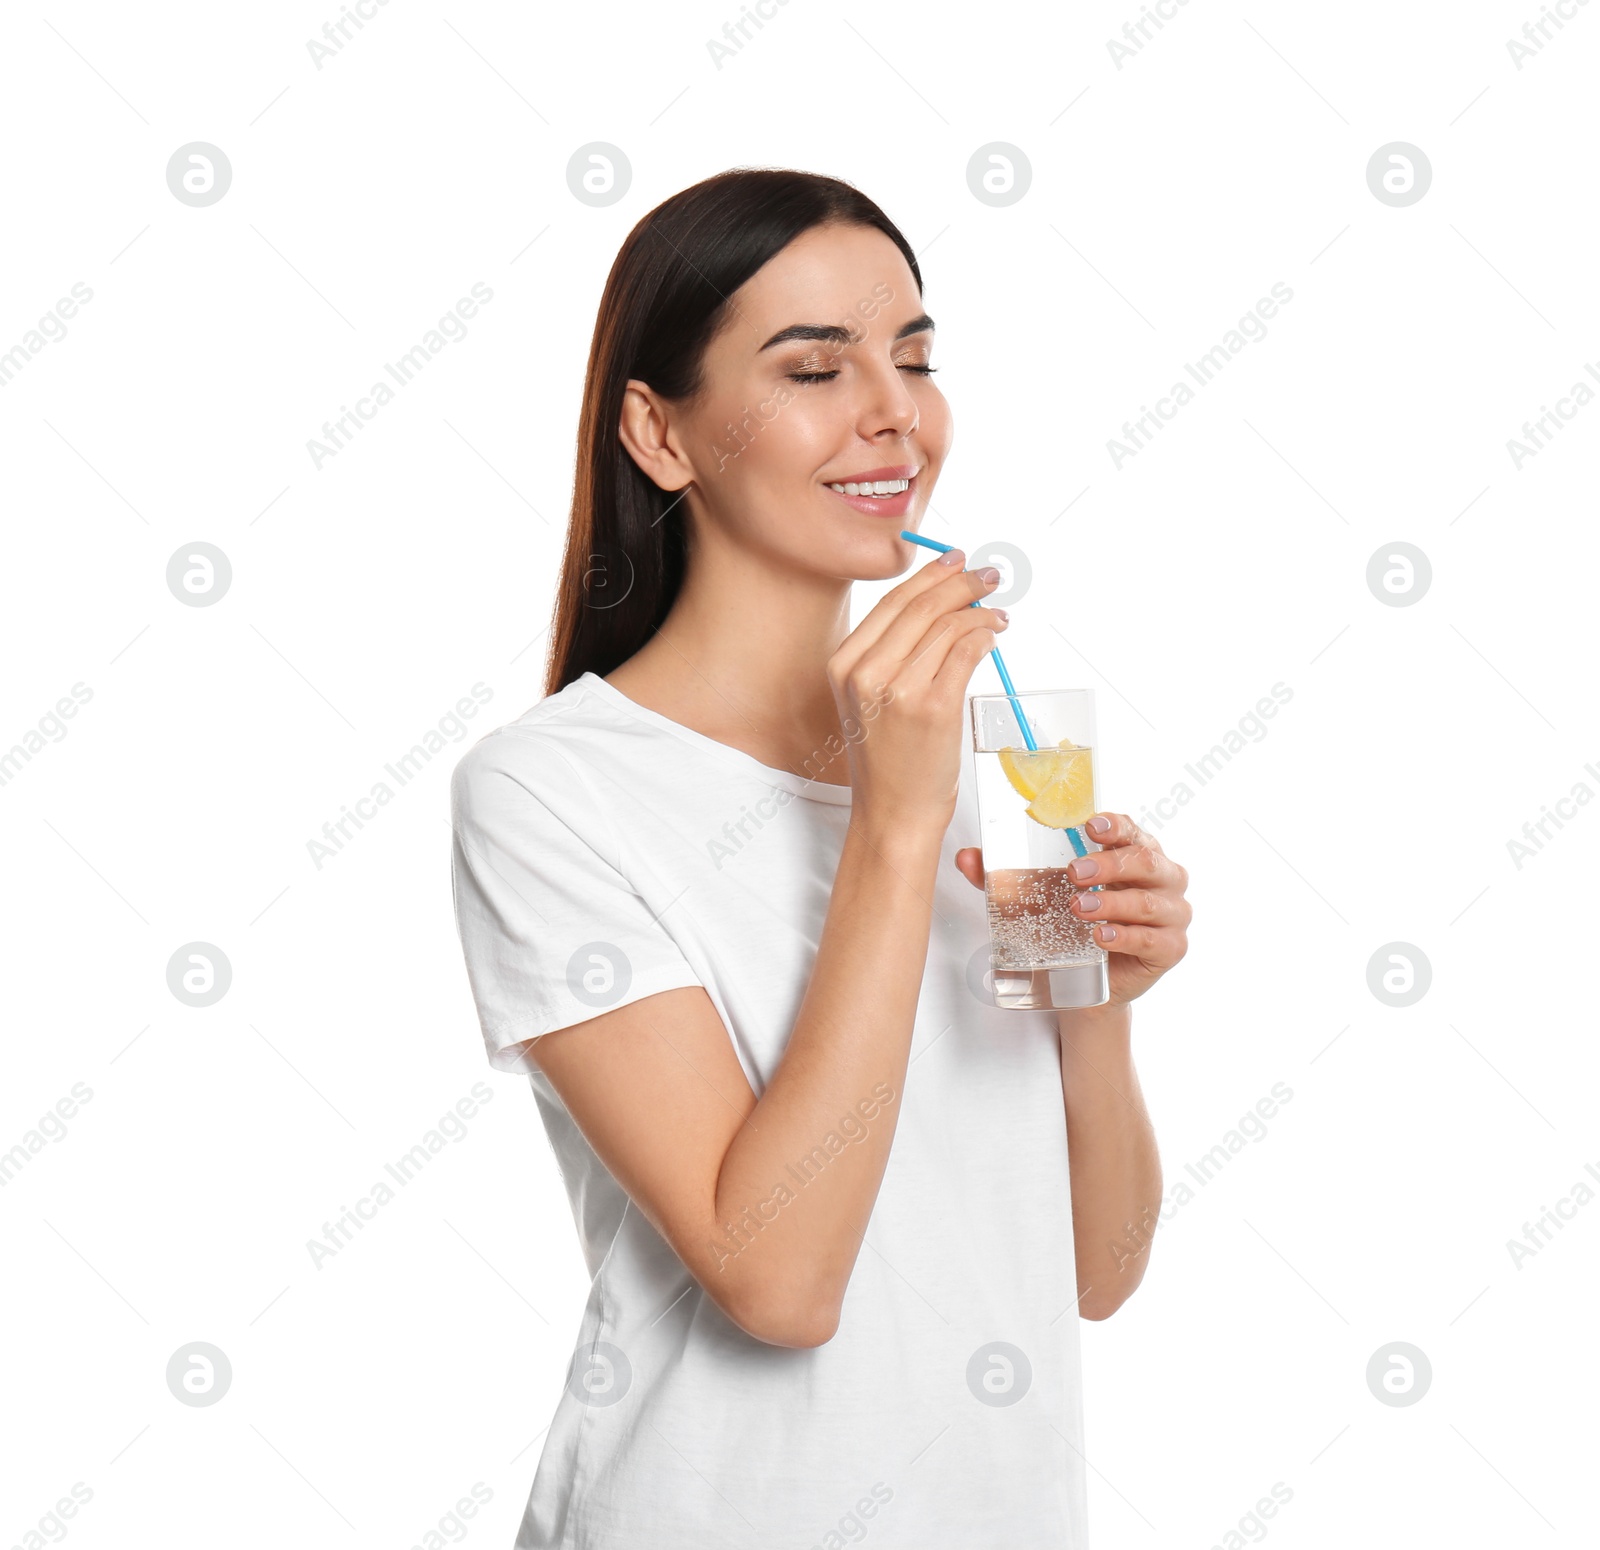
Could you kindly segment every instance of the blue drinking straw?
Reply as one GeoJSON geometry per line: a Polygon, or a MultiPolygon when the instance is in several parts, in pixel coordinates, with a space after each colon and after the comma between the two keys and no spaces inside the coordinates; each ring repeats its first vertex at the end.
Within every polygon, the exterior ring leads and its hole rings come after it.
{"type": "MultiPolygon", "coordinates": [[[[1036,741],[1025,717],[998,647],[990,652],[1029,751],[1037,752],[1036,741]]],[[[901,530],[899,536],[906,540],[940,552],[948,552],[955,547],[907,530],[901,530]]],[[[1068,826],[1066,832],[1075,854],[1080,857],[1087,855],[1087,849],[1076,828],[1068,826]]],[[[980,600],[973,600],[968,606],[980,607],[980,600]]]]}

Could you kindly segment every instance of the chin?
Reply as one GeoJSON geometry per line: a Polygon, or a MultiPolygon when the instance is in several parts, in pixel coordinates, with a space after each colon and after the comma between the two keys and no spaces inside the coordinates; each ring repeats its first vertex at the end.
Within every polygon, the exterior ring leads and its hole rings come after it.
{"type": "Polygon", "coordinates": [[[900,540],[898,536],[902,526],[911,531],[917,531],[914,518],[903,522],[885,523],[885,533],[868,536],[853,546],[847,573],[851,580],[880,581],[903,577],[917,567],[919,560],[935,558],[932,552],[900,540]]]}

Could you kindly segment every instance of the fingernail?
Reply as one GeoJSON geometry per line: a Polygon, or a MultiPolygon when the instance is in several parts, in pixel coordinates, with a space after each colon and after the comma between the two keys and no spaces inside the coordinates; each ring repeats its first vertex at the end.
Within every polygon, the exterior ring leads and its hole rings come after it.
{"type": "Polygon", "coordinates": [[[1091,912],[1098,910],[1101,906],[1101,895],[1093,892],[1083,892],[1078,897],[1079,906],[1082,911],[1091,912]]]}
{"type": "Polygon", "coordinates": [[[938,559],[937,563],[946,566],[960,566],[964,561],[965,557],[964,552],[959,549],[952,549],[941,554],[938,559]]]}
{"type": "Polygon", "coordinates": [[[984,568],[978,572],[979,578],[989,584],[997,583],[1000,579],[1000,574],[997,568],[992,566],[984,568]]]}
{"type": "Polygon", "coordinates": [[[1070,863],[1069,874],[1074,882],[1081,883],[1089,880],[1098,875],[1098,864],[1093,858],[1082,858],[1070,863]]]}
{"type": "Polygon", "coordinates": [[[1106,941],[1113,940],[1117,937],[1117,932],[1115,927],[1106,923],[1101,924],[1102,940],[1106,941]]]}
{"type": "Polygon", "coordinates": [[[998,619],[1003,623],[1009,623],[1009,616],[1006,610],[999,608],[991,610],[998,619]]]}
{"type": "Polygon", "coordinates": [[[1110,819],[1104,816],[1097,816],[1090,819],[1087,826],[1092,833],[1102,834],[1108,831],[1112,825],[1110,819]]]}

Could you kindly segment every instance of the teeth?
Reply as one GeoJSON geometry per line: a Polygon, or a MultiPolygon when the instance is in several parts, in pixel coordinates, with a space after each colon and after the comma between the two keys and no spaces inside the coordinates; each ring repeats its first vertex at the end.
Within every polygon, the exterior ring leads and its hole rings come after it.
{"type": "Polygon", "coordinates": [[[839,493],[850,496],[867,496],[881,498],[897,494],[907,489],[910,481],[906,479],[896,479],[860,483],[856,482],[830,483],[829,488],[839,493]]]}

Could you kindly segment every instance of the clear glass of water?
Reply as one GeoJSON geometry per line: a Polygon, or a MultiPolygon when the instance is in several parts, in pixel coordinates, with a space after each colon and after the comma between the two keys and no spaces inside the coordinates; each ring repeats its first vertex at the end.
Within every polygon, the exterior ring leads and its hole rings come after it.
{"type": "Polygon", "coordinates": [[[1102,1005],[1110,999],[1106,952],[1092,940],[1092,923],[1077,916],[1069,906],[1079,891],[1065,870],[1077,856],[1100,850],[1082,826],[1097,811],[1094,768],[1095,726],[1093,690],[1019,691],[1015,698],[1001,693],[968,696],[986,897],[991,933],[991,963],[996,1004],[1009,1009],[1073,1009],[1102,1005]],[[1017,719],[1019,705],[1036,747],[1031,751],[1017,719]]]}

